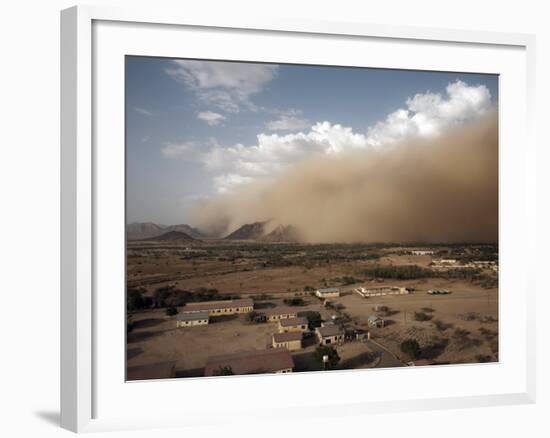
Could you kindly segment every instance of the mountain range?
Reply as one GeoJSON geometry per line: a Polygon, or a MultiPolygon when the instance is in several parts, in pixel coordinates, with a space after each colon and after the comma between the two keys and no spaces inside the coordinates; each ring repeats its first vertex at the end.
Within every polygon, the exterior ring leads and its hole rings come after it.
{"type": "Polygon", "coordinates": [[[142,240],[160,236],[173,231],[183,233],[194,239],[200,239],[205,237],[199,230],[186,224],[172,225],[171,226],[161,225],[151,222],[143,222],[139,223],[132,223],[126,225],[127,236],[128,240],[142,240]]]}

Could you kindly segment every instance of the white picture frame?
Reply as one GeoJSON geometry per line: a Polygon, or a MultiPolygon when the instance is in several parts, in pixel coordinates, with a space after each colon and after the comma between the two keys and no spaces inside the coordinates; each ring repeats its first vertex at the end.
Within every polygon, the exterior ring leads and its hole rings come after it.
{"type": "MultiPolygon", "coordinates": [[[[90,6],[80,6],[61,11],[61,151],[61,426],[75,432],[191,425],[207,422],[213,409],[220,424],[248,415],[259,419],[270,416],[284,391],[291,391],[298,383],[312,391],[307,401],[276,408],[291,418],[334,415],[361,415],[366,413],[530,403],[535,401],[534,274],[521,255],[535,246],[535,148],[531,125],[534,118],[534,36],[528,35],[377,25],[362,23],[315,22],[296,18],[283,19],[250,17],[238,19],[152,9],[140,10],[90,6]],[[203,39],[216,39],[225,32],[237,41],[250,40],[249,47],[237,49],[226,59],[258,60],[259,48],[266,52],[262,60],[300,62],[300,52],[288,50],[286,56],[255,40],[271,41],[295,39],[311,49],[309,62],[350,65],[341,49],[329,54],[315,53],[321,43],[334,43],[334,49],[363,44],[372,45],[373,54],[381,52],[378,43],[400,54],[398,62],[378,54],[377,67],[436,69],[443,67],[452,71],[474,71],[502,74],[500,107],[501,151],[500,215],[501,219],[501,336],[504,343],[500,362],[490,368],[480,365],[375,371],[377,381],[393,380],[396,386],[382,398],[370,371],[284,376],[252,376],[125,383],[120,368],[124,318],[122,299],[107,310],[100,294],[123,277],[120,245],[107,255],[105,242],[124,239],[124,224],[117,215],[114,226],[105,225],[107,207],[118,208],[120,183],[124,184],[124,169],[120,165],[124,147],[119,104],[121,95],[120,56],[126,54],[180,55],[181,45],[169,43],[175,38],[184,38],[194,31],[203,39]],[[207,412],[203,389],[219,391],[221,404],[226,393],[255,387],[275,391],[271,401],[263,403],[236,396],[231,409],[223,412],[212,403],[207,412]],[[162,400],[182,384],[196,399],[183,416],[183,405],[169,408],[171,401],[144,407],[151,415],[132,409],[131,400],[137,398],[162,400]],[[411,372],[415,372],[415,381],[465,379],[456,388],[435,387],[422,390],[408,383],[411,372]],[[315,393],[316,379],[324,379],[338,386],[343,394],[326,397],[327,391],[315,393]],[[419,53],[443,55],[409,59],[407,53],[416,47],[419,53]],[[350,391],[366,381],[369,391],[359,394],[350,391]],[[513,355],[505,348],[509,338],[518,347],[513,355]],[[459,54],[453,59],[443,53],[450,48],[459,54]],[[104,144],[109,144],[114,155],[108,159],[104,144]],[[515,140],[522,138],[521,147],[512,148],[515,140]],[[470,381],[480,388],[476,392],[468,385],[470,381]],[[512,127],[508,122],[513,115],[517,124],[512,127]],[[515,310],[517,319],[509,321],[515,310]],[[139,38],[147,30],[147,39],[139,38]],[[109,275],[107,264],[114,270],[109,275]]],[[[199,42],[191,55],[200,57],[201,50],[211,58],[221,50],[199,42]]]]}

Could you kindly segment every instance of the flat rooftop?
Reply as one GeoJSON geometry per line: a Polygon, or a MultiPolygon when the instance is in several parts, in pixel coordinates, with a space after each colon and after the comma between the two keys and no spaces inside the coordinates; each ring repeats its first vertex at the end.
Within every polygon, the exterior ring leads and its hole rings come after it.
{"type": "Polygon", "coordinates": [[[183,312],[190,312],[205,311],[210,310],[231,308],[248,307],[253,307],[254,303],[252,299],[240,299],[236,300],[211,301],[188,303],[184,308],[183,312]]]}
{"type": "Polygon", "coordinates": [[[339,292],[340,290],[341,289],[334,287],[330,287],[332,288],[328,288],[318,289],[317,292],[322,293],[330,293],[339,292]]]}
{"type": "Polygon", "coordinates": [[[296,317],[294,318],[289,318],[280,320],[279,323],[282,327],[296,326],[306,324],[307,326],[308,322],[307,319],[303,317],[296,317]]]}
{"type": "Polygon", "coordinates": [[[293,341],[302,340],[302,332],[287,332],[285,333],[274,333],[273,336],[273,340],[276,342],[286,342],[293,341]]]}
{"type": "Polygon", "coordinates": [[[275,349],[246,351],[232,354],[210,357],[205,368],[205,376],[213,376],[218,369],[229,366],[234,374],[250,374],[271,373],[287,369],[292,369],[295,365],[290,351],[285,348],[277,348],[275,349]]]}
{"type": "Polygon", "coordinates": [[[343,331],[338,326],[334,324],[329,324],[331,325],[326,325],[317,329],[322,337],[329,337],[339,335],[343,335],[343,331]]]}
{"type": "Polygon", "coordinates": [[[177,321],[194,321],[198,320],[209,319],[209,313],[205,311],[198,311],[196,312],[187,312],[181,313],[176,316],[177,321]]]}

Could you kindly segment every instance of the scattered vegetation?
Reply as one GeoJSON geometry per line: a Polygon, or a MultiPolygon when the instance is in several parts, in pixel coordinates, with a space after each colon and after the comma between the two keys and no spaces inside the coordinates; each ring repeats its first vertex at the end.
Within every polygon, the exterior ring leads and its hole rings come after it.
{"type": "Polygon", "coordinates": [[[298,297],[294,297],[290,298],[285,298],[284,301],[285,304],[291,306],[304,306],[305,304],[304,300],[302,298],[298,297]]]}
{"type": "Polygon", "coordinates": [[[430,314],[423,312],[415,312],[414,317],[416,321],[425,322],[423,321],[428,321],[432,319],[432,317],[430,314]]]}
{"type": "Polygon", "coordinates": [[[400,346],[401,351],[405,354],[411,359],[416,359],[420,357],[421,350],[418,341],[415,339],[408,339],[404,341],[403,341],[400,346]]]}

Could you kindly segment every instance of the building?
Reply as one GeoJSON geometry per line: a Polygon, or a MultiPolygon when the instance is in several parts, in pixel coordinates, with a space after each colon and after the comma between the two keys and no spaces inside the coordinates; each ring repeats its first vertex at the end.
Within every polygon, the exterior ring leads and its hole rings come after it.
{"type": "Polygon", "coordinates": [[[326,324],[316,329],[317,337],[320,345],[324,345],[341,344],[344,342],[344,331],[340,327],[335,324],[326,324]]]}
{"type": "Polygon", "coordinates": [[[371,327],[384,327],[385,322],[384,319],[377,315],[370,315],[367,320],[368,326],[371,327]]]}
{"type": "Polygon", "coordinates": [[[185,327],[203,325],[207,325],[209,322],[209,313],[205,311],[201,312],[191,312],[181,313],[176,316],[176,328],[185,327]]]}
{"type": "Polygon", "coordinates": [[[268,322],[276,322],[283,319],[292,318],[297,318],[297,311],[291,308],[276,307],[276,308],[263,310],[262,313],[266,318],[268,322]]]}
{"type": "Polygon", "coordinates": [[[176,376],[175,367],[175,362],[161,362],[148,365],[132,366],[127,368],[126,379],[127,381],[160,379],[167,378],[173,378],[176,376]]]}
{"type": "Polygon", "coordinates": [[[211,316],[217,316],[250,313],[254,307],[254,303],[252,299],[240,299],[238,300],[231,300],[213,301],[189,303],[183,308],[183,313],[202,312],[207,312],[211,316]]]}
{"type": "Polygon", "coordinates": [[[434,255],[435,253],[435,251],[431,250],[415,250],[411,251],[412,256],[413,255],[425,256],[426,255],[434,255]]]}
{"type": "Polygon", "coordinates": [[[340,292],[339,288],[323,288],[325,289],[320,289],[316,290],[315,295],[320,298],[326,299],[327,298],[331,298],[338,297],[340,296],[340,292]]]}
{"type": "Polygon", "coordinates": [[[291,373],[294,367],[294,362],[291,354],[289,350],[285,348],[273,348],[275,349],[257,350],[212,357],[208,359],[205,369],[205,376],[211,376],[220,375],[219,370],[228,369],[231,373],[236,375],[249,374],[274,373],[291,373]]]}
{"type": "Polygon", "coordinates": [[[403,287],[385,286],[380,287],[368,288],[360,287],[355,289],[354,291],[361,296],[365,298],[376,296],[395,295],[408,294],[411,292],[407,288],[403,287]]]}
{"type": "Polygon", "coordinates": [[[291,351],[300,350],[302,347],[302,332],[293,331],[295,332],[274,333],[272,337],[272,344],[273,348],[285,348],[291,351]]]}
{"type": "Polygon", "coordinates": [[[303,317],[296,317],[292,318],[287,318],[279,320],[279,333],[290,332],[305,332],[308,328],[308,320],[303,317]]]}

